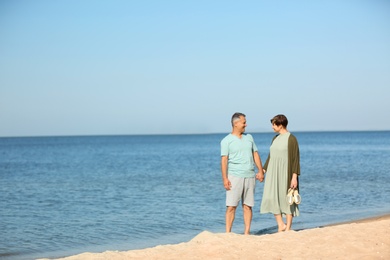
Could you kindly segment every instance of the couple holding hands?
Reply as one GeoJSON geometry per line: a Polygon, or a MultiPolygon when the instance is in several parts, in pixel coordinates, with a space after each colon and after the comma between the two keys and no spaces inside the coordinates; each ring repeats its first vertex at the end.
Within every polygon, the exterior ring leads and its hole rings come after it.
{"type": "Polygon", "coordinates": [[[244,234],[250,234],[250,227],[252,219],[252,209],[254,202],[256,179],[262,182],[265,180],[264,190],[261,204],[260,213],[270,213],[274,214],[278,227],[279,232],[291,230],[293,217],[299,216],[299,209],[300,197],[297,191],[299,187],[298,177],[300,173],[299,147],[296,137],[287,130],[288,119],[283,115],[277,115],[271,119],[272,128],[277,134],[273,139],[270,148],[270,152],[263,167],[258,150],[253,138],[250,134],[245,134],[246,122],[246,114],[236,113],[231,117],[232,132],[225,137],[221,142],[221,167],[223,182],[226,192],[226,232],[231,232],[237,206],[241,200],[243,208],[244,224],[244,234]],[[255,175],[254,164],[259,172],[255,175]],[[283,219],[283,214],[286,219],[286,224],[283,219]]]}

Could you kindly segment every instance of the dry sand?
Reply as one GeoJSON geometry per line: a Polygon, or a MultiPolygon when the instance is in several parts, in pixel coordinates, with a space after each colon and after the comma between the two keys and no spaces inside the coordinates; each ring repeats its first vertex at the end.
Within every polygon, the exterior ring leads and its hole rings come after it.
{"type": "Polygon", "coordinates": [[[188,242],[172,245],[164,245],[146,249],[125,251],[108,251],[101,253],[84,253],[60,259],[72,260],[79,259],[87,260],[104,259],[174,259],[390,259],[390,215],[343,224],[305,230],[263,235],[251,235],[247,236],[230,233],[212,233],[204,231],[188,242]]]}

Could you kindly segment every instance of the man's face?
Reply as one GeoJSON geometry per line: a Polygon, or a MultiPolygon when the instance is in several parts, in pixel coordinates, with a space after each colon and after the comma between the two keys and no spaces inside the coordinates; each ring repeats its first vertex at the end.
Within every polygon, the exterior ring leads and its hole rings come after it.
{"type": "Polygon", "coordinates": [[[247,126],[246,122],[246,118],[242,116],[240,116],[240,119],[234,122],[236,123],[234,124],[237,130],[238,130],[242,133],[246,132],[245,131],[246,126],[247,126]]]}

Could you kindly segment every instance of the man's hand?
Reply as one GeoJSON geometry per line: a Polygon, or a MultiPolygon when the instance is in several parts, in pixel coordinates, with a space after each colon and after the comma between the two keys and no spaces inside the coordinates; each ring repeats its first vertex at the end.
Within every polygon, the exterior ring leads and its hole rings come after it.
{"type": "Polygon", "coordinates": [[[226,190],[230,190],[231,188],[231,183],[229,179],[227,178],[225,179],[224,180],[224,186],[226,190]]]}

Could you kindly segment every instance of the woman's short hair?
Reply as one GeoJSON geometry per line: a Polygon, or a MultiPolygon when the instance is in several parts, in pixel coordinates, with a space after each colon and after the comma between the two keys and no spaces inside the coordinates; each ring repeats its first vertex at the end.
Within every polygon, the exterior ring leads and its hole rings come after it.
{"type": "Polygon", "coordinates": [[[240,120],[241,115],[242,117],[246,117],[246,115],[242,113],[237,112],[235,113],[234,113],[231,119],[231,123],[233,127],[234,126],[234,122],[238,120],[240,120]]]}
{"type": "Polygon", "coordinates": [[[288,120],[286,116],[282,114],[280,114],[275,116],[270,120],[272,124],[274,124],[278,126],[282,125],[285,129],[286,128],[288,124],[288,120]]]}

